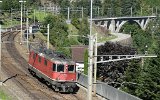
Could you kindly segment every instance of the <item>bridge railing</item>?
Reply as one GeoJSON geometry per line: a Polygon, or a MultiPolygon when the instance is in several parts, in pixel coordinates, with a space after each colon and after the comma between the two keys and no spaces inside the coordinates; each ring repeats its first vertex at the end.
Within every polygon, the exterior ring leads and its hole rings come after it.
{"type": "MultiPolygon", "coordinates": [[[[96,89],[97,87],[96,91],[97,89],[96,93],[106,99],[113,100],[142,100],[139,98],[134,96],[122,91],[110,86],[107,84],[103,82],[97,82],[96,89]]],[[[79,84],[87,88],[88,86],[88,77],[85,75],[81,73],[77,73],[77,80],[78,84],[79,84]]]]}

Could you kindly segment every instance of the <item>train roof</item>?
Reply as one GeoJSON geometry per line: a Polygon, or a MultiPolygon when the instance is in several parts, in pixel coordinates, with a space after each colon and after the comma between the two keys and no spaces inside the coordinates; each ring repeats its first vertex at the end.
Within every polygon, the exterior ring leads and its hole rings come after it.
{"type": "Polygon", "coordinates": [[[45,57],[45,58],[50,60],[51,61],[56,63],[57,64],[69,64],[67,65],[75,64],[75,62],[70,59],[68,59],[65,55],[60,52],[56,52],[50,49],[44,48],[45,47],[41,47],[37,49],[31,49],[38,54],[40,56],[45,57]]]}

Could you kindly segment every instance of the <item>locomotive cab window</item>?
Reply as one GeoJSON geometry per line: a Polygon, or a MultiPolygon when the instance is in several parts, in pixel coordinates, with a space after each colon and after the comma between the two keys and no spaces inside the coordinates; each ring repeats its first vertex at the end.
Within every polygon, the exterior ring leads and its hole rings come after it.
{"type": "Polygon", "coordinates": [[[38,59],[39,63],[41,62],[41,58],[40,55],[38,59]]]}
{"type": "Polygon", "coordinates": [[[37,58],[36,57],[36,53],[33,54],[33,59],[37,58]]]}
{"type": "Polygon", "coordinates": [[[44,61],[44,65],[47,66],[47,60],[45,59],[44,61]]]}
{"type": "Polygon", "coordinates": [[[68,72],[74,72],[74,65],[68,65],[68,72]]]}
{"type": "Polygon", "coordinates": [[[56,64],[53,64],[53,71],[56,71],[56,64]]]}
{"type": "Polygon", "coordinates": [[[64,72],[64,65],[61,64],[57,64],[57,72],[64,72]]]}

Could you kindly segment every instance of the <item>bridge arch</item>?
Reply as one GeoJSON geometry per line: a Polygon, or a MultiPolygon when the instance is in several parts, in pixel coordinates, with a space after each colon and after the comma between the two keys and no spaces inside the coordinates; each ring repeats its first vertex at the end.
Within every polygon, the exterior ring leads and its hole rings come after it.
{"type": "Polygon", "coordinates": [[[105,27],[113,33],[114,33],[116,32],[117,34],[125,23],[131,20],[135,22],[139,25],[142,30],[145,30],[150,20],[156,18],[156,16],[142,16],[140,17],[119,17],[111,18],[107,18],[93,19],[94,22],[96,22],[95,24],[98,25],[96,26],[101,26],[105,27]],[[96,24],[96,23],[98,23],[99,24],[96,24]]]}
{"type": "Polygon", "coordinates": [[[135,23],[136,24],[140,27],[139,28],[143,29],[141,25],[141,24],[134,20],[127,20],[129,21],[125,21],[118,26],[120,27],[116,29],[115,32],[118,32],[116,33],[120,32],[120,31],[124,25],[128,23],[133,24],[135,23]]]}

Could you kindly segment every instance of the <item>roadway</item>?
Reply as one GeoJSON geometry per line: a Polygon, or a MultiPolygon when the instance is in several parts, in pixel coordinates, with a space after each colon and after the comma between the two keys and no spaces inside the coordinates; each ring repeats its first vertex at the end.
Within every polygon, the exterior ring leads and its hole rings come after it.
{"type": "MultiPolygon", "coordinates": [[[[132,37],[131,36],[130,34],[118,33],[112,33],[113,36],[114,34],[117,38],[109,40],[109,42],[115,42],[113,43],[124,41],[122,40],[126,40],[132,37]]],[[[102,43],[97,43],[98,46],[104,45],[106,43],[104,42],[100,42],[102,43]]]]}

